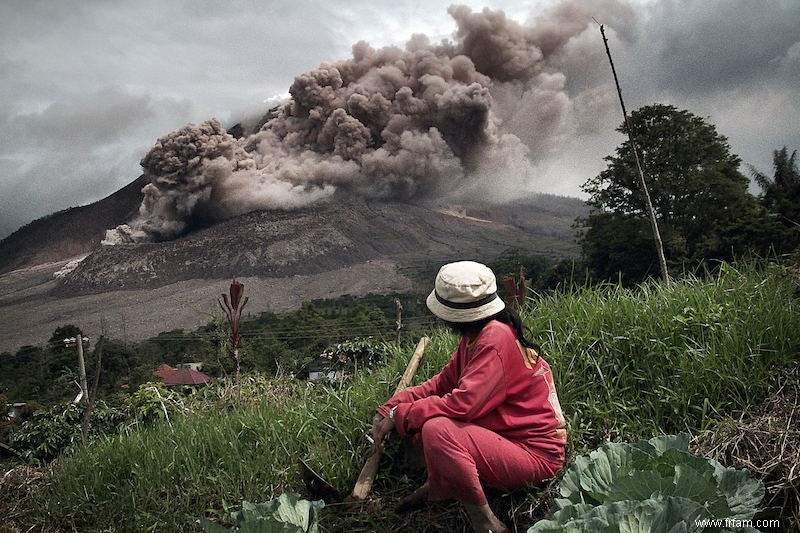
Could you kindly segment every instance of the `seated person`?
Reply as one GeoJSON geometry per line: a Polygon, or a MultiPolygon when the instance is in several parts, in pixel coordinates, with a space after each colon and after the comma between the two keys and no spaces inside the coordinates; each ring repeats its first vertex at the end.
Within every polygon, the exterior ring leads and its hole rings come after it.
{"type": "Polygon", "coordinates": [[[414,494],[431,500],[456,499],[465,507],[474,531],[500,533],[509,529],[493,514],[481,484],[504,489],[513,489],[538,484],[554,475],[563,466],[565,458],[566,429],[549,365],[540,355],[538,347],[525,338],[519,314],[507,307],[497,294],[495,276],[488,267],[470,260],[443,265],[436,278],[434,289],[427,299],[427,307],[462,337],[458,347],[450,360],[436,376],[417,386],[405,389],[383,403],[374,419],[372,433],[375,444],[379,449],[385,436],[394,430],[402,437],[421,444],[427,470],[427,482],[414,494]]]}

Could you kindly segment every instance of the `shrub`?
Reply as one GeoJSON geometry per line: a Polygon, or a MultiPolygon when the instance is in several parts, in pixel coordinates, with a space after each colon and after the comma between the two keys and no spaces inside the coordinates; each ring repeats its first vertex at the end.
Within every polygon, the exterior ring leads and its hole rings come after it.
{"type": "Polygon", "coordinates": [[[329,347],[320,355],[321,359],[327,361],[326,371],[335,375],[351,375],[356,371],[373,368],[384,360],[392,353],[392,349],[387,343],[370,338],[356,338],[337,343],[329,347]]]}
{"type": "MultiPolygon", "coordinates": [[[[70,403],[56,405],[35,412],[17,428],[13,429],[10,441],[12,447],[30,462],[47,462],[81,444],[81,420],[86,405],[70,403]]],[[[110,407],[103,401],[96,401],[90,422],[90,440],[115,432],[126,419],[124,413],[117,409],[110,407]]]]}

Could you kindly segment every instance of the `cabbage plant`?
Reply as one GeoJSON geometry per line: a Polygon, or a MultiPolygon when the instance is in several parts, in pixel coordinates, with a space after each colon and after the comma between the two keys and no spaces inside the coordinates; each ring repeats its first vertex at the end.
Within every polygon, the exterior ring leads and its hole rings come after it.
{"type": "Polygon", "coordinates": [[[202,517],[199,522],[203,527],[205,533],[226,533],[230,532],[243,533],[318,533],[318,512],[324,505],[323,501],[309,501],[301,498],[297,495],[284,493],[277,498],[264,503],[254,504],[243,500],[242,510],[231,513],[233,527],[229,530],[202,517]]]}
{"type": "Polygon", "coordinates": [[[577,532],[658,532],[669,533],[702,531],[706,529],[717,531],[753,531],[752,520],[764,495],[764,485],[751,477],[750,472],[725,467],[718,462],[693,455],[688,451],[689,435],[683,434],[675,436],[662,436],[636,443],[607,443],[586,456],[580,456],[566,472],[558,487],[561,497],[556,499],[551,516],[529,528],[528,533],[572,531],[577,532]]]}

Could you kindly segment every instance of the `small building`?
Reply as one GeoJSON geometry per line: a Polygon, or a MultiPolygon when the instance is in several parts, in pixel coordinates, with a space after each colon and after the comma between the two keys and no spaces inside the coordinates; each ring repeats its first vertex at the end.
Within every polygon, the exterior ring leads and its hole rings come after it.
{"type": "Polygon", "coordinates": [[[189,368],[195,371],[201,372],[203,366],[203,362],[184,362],[186,363],[181,363],[176,366],[176,368],[189,368]]]}
{"type": "Polygon", "coordinates": [[[211,377],[198,371],[192,369],[192,368],[185,367],[175,369],[169,375],[162,379],[166,387],[174,387],[187,385],[190,386],[195,386],[204,385],[211,381],[211,377]]]}
{"type": "Polygon", "coordinates": [[[27,404],[26,402],[18,402],[14,403],[10,403],[6,404],[7,413],[6,416],[9,421],[13,421],[18,418],[22,416],[23,410],[27,404]]]}
{"type": "Polygon", "coordinates": [[[348,376],[348,369],[352,371],[351,364],[350,367],[345,366],[343,362],[339,360],[333,361],[331,357],[324,354],[312,361],[307,365],[308,379],[313,382],[322,381],[342,381],[348,376]]]}
{"type": "Polygon", "coordinates": [[[174,372],[177,370],[166,363],[162,363],[153,374],[163,381],[174,372]]]}

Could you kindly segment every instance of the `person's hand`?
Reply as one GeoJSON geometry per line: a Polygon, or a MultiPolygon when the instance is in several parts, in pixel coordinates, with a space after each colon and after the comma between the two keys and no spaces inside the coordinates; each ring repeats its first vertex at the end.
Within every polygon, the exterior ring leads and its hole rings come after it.
{"type": "Polygon", "coordinates": [[[382,453],[384,449],[383,445],[383,441],[388,434],[395,428],[395,421],[388,417],[384,417],[378,412],[373,419],[372,431],[373,443],[373,452],[378,452],[382,453]]]}

